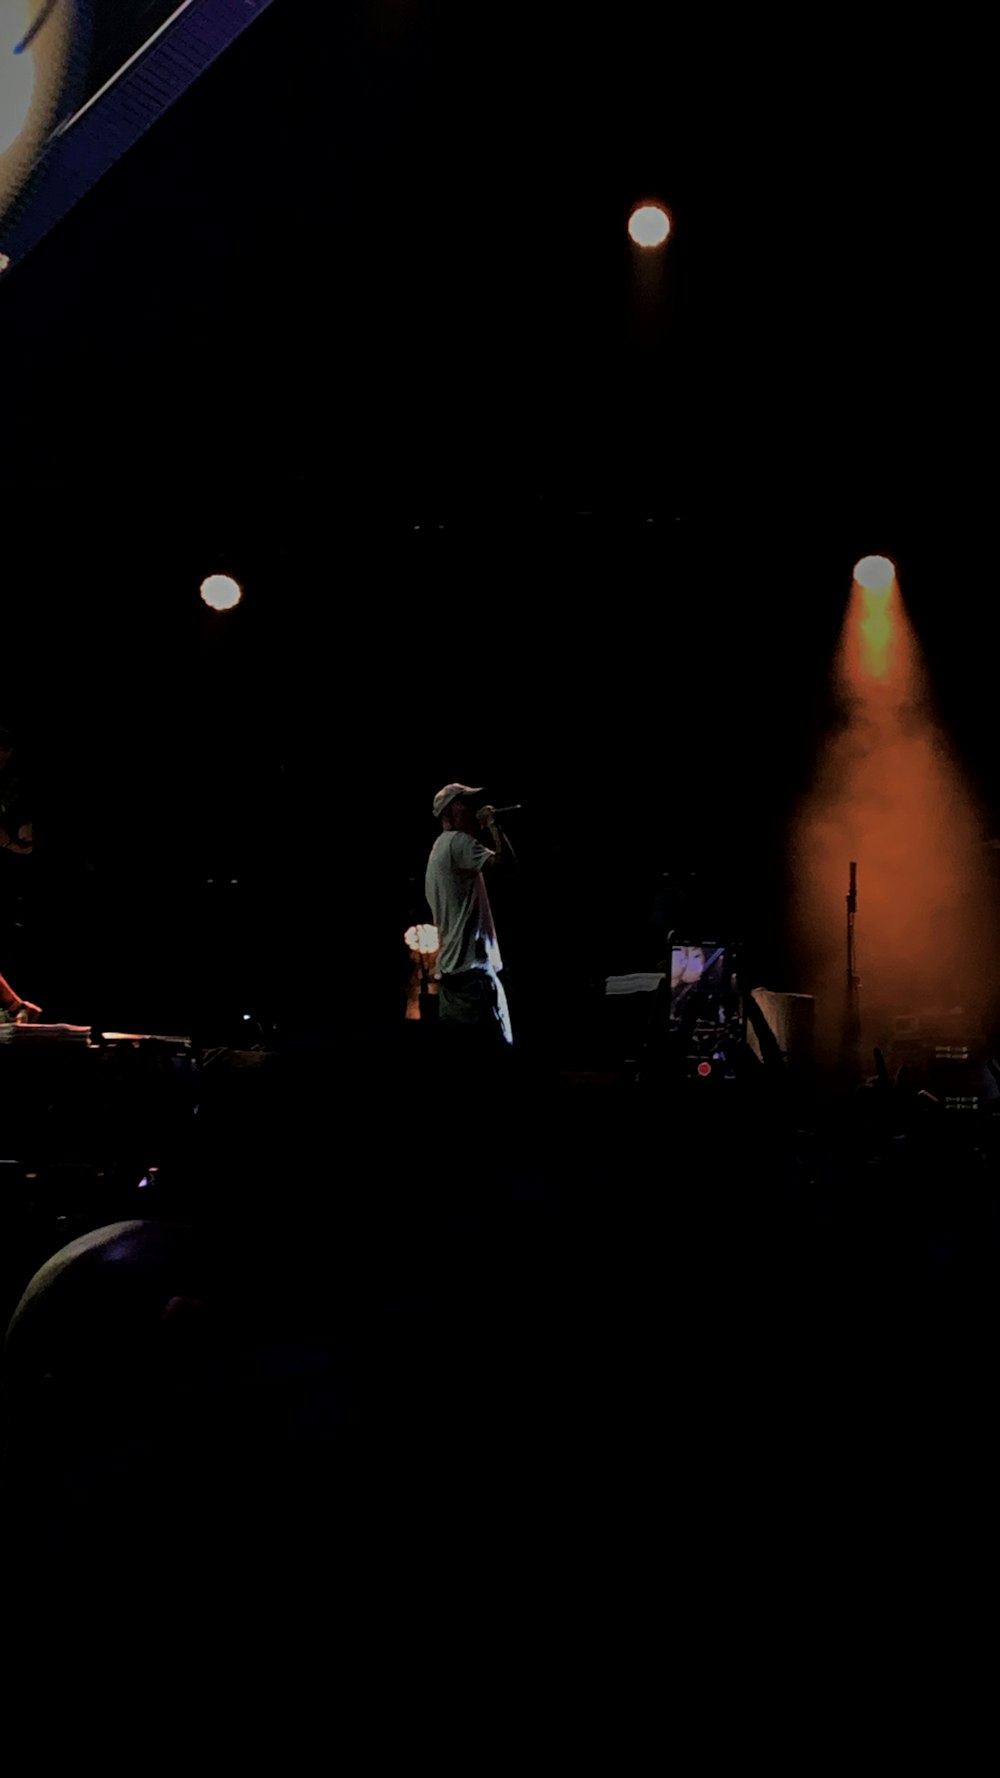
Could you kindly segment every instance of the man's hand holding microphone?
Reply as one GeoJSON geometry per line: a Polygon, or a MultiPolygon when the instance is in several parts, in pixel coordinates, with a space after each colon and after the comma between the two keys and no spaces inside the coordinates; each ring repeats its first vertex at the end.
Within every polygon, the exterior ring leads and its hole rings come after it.
{"type": "Polygon", "coordinates": [[[477,810],[475,817],[481,827],[488,828],[493,839],[495,848],[494,858],[498,860],[502,853],[507,851],[516,864],[516,856],[508,838],[499,825],[496,818],[499,812],[506,812],[506,808],[499,810],[492,804],[486,804],[477,810]]]}

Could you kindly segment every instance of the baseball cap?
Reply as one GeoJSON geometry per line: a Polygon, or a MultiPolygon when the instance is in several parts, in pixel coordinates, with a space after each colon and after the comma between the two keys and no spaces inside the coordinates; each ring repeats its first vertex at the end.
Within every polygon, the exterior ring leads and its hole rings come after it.
{"type": "Polygon", "coordinates": [[[433,815],[438,818],[443,814],[454,800],[461,798],[470,798],[482,795],[484,786],[474,787],[459,783],[450,783],[442,788],[436,795],[433,802],[433,815]]]}

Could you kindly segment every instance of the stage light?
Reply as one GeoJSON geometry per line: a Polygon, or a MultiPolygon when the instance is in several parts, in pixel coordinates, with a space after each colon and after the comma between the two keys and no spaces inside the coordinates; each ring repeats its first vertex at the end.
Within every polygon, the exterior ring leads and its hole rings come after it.
{"type": "Polygon", "coordinates": [[[435,924],[413,924],[404,933],[404,942],[410,951],[410,977],[405,1018],[412,1021],[420,1020],[422,1013],[422,1003],[428,1003],[428,997],[437,994],[437,985],[431,977],[431,960],[437,956],[440,944],[439,933],[435,924]]]}
{"type": "Polygon", "coordinates": [[[853,573],[854,580],[867,591],[884,592],[890,588],[895,577],[895,566],[889,558],[879,555],[871,555],[863,558],[856,563],[853,573]]]}
{"type": "Polygon", "coordinates": [[[439,948],[439,936],[437,927],[430,924],[412,925],[404,935],[404,941],[409,949],[415,954],[429,956],[435,954],[439,948]]]}
{"type": "Polygon", "coordinates": [[[20,136],[30,115],[35,89],[35,61],[30,49],[18,50],[32,23],[27,5],[5,3],[0,11],[0,154],[4,153],[20,136]]]}
{"type": "Polygon", "coordinates": [[[667,240],[671,227],[669,215],[660,204],[643,203],[636,206],[629,217],[628,230],[630,237],[635,244],[644,248],[653,248],[661,246],[667,240]]]}
{"type": "Polygon", "coordinates": [[[234,608],[242,599],[242,589],[239,583],[230,575],[215,573],[206,577],[201,584],[200,590],[203,601],[212,609],[222,611],[234,608]]]}

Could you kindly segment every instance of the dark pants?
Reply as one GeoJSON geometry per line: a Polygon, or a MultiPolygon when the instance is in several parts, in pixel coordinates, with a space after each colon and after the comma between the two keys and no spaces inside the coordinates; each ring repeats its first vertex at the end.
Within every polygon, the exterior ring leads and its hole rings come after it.
{"type": "Polygon", "coordinates": [[[489,971],[474,969],[440,976],[438,987],[438,1018],[442,1025],[472,1027],[495,1039],[508,1043],[512,1041],[505,993],[497,977],[489,971]]]}

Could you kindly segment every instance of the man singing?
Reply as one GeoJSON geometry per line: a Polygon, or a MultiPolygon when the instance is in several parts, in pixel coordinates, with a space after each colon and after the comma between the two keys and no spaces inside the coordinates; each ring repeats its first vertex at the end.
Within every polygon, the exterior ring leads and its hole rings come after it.
{"type": "Polygon", "coordinates": [[[502,962],[483,872],[509,850],[491,804],[477,805],[483,789],[452,782],[436,793],[432,810],[442,829],[431,850],[425,876],[425,893],[440,940],[436,970],[439,1020],[444,1025],[472,1027],[485,1035],[513,1043],[506,997],[499,975],[502,962]],[[484,845],[478,835],[488,828],[494,848],[484,845]]]}

